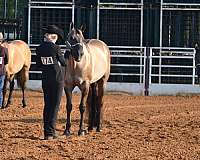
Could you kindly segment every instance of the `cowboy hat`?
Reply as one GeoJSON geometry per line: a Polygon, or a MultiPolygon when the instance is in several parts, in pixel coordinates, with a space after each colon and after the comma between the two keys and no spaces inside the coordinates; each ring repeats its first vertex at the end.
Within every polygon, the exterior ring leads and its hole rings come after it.
{"type": "Polygon", "coordinates": [[[64,38],[64,34],[62,29],[59,28],[55,25],[49,25],[46,27],[42,28],[42,29],[44,32],[45,33],[57,34],[60,39],[63,39],[64,38]]]}

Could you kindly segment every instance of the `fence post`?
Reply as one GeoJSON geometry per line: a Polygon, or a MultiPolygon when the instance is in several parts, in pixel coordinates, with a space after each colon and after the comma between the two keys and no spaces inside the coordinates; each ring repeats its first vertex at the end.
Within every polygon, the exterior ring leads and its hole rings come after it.
{"type": "Polygon", "coordinates": [[[150,65],[149,67],[150,63],[150,47],[146,47],[146,53],[144,66],[145,68],[144,72],[145,70],[144,74],[145,78],[144,79],[144,94],[145,96],[149,96],[149,71],[150,67],[149,69],[150,65]]]}

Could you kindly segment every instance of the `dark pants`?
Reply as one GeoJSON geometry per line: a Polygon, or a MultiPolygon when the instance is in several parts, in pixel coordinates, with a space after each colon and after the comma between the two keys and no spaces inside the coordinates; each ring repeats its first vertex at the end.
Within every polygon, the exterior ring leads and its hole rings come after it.
{"type": "Polygon", "coordinates": [[[63,82],[55,82],[43,83],[42,81],[42,87],[44,95],[44,103],[45,103],[43,112],[44,130],[44,136],[54,136],[55,134],[55,128],[57,117],[58,112],[62,95],[63,91],[63,82]]]}
{"type": "Polygon", "coordinates": [[[2,103],[3,99],[3,89],[4,83],[5,75],[0,75],[0,107],[4,106],[3,105],[2,103]]]}

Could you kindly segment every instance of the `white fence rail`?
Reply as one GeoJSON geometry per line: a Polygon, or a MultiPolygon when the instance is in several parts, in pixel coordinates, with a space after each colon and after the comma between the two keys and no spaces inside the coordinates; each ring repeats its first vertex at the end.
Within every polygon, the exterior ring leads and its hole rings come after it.
{"type": "MultiPolygon", "coordinates": [[[[136,95],[155,95],[188,94],[193,94],[200,93],[200,87],[196,84],[195,65],[195,48],[187,48],[157,47],[148,48],[144,47],[138,47],[116,46],[110,46],[111,54],[111,72],[107,89],[109,91],[123,92],[127,92],[136,95]]],[[[41,88],[41,82],[37,80],[33,80],[28,83],[29,88],[41,88]]],[[[34,70],[30,70],[30,74],[38,75],[42,72],[34,70]]],[[[34,50],[35,46],[32,50],[32,57],[36,56],[35,55],[34,50]]],[[[32,67],[36,64],[33,60],[32,67]]]]}
{"type": "Polygon", "coordinates": [[[150,63],[149,68],[149,83],[148,87],[149,95],[167,95],[188,94],[196,94],[200,93],[200,89],[198,85],[196,84],[195,65],[195,54],[196,52],[194,48],[185,48],[165,47],[154,47],[150,48],[150,54],[149,59],[150,63]]]}
{"type": "Polygon", "coordinates": [[[181,48],[161,47],[163,48],[157,47],[153,47],[155,48],[151,48],[150,53],[150,80],[150,84],[154,83],[163,84],[171,84],[169,83],[178,84],[190,84],[194,85],[195,83],[195,49],[193,48],[181,48]],[[170,78],[174,78],[171,81],[170,78]],[[177,77],[178,79],[175,78],[177,77]]]}

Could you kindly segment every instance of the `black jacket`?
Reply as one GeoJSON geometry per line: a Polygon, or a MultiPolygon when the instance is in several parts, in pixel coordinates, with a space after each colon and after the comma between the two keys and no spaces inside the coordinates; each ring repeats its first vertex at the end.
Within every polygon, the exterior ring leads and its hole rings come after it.
{"type": "Polygon", "coordinates": [[[66,66],[65,60],[62,54],[61,50],[59,46],[51,42],[42,42],[41,45],[36,48],[36,63],[37,67],[39,67],[42,72],[42,80],[47,81],[55,81],[59,82],[64,80],[64,75],[63,68],[60,66],[66,66]]]}

